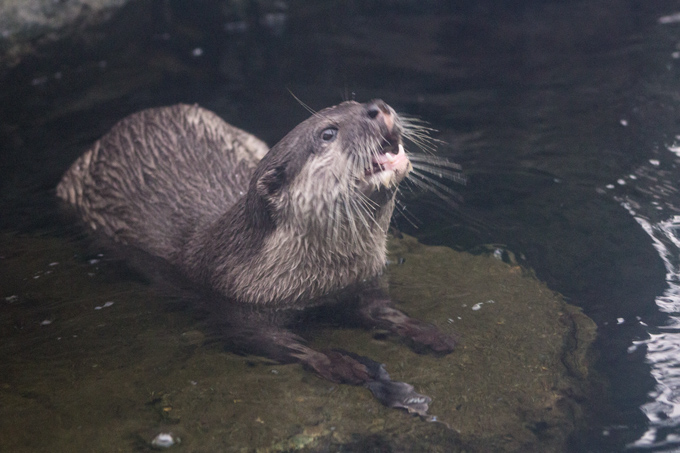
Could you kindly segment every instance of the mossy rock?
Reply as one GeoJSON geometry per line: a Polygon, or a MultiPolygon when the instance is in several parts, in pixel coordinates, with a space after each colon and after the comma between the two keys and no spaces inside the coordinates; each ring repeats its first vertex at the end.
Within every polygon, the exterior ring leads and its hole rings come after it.
{"type": "Polygon", "coordinates": [[[408,237],[390,242],[391,264],[388,268],[391,295],[401,310],[459,336],[460,346],[449,355],[419,354],[394,337],[378,331],[324,327],[312,330],[311,345],[318,348],[342,348],[384,363],[392,378],[413,384],[417,391],[434,398],[429,410],[438,421],[432,422],[381,406],[365,388],[329,383],[296,364],[281,365],[256,357],[241,357],[225,351],[219,341],[202,341],[216,337],[187,309],[170,302],[142,281],[136,281],[104,256],[96,264],[79,254],[78,245],[54,238],[36,238],[2,235],[0,269],[5,279],[0,301],[5,304],[1,321],[0,436],[7,451],[125,451],[150,449],[149,443],[159,432],[171,432],[182,441],[177,451],[561,451],[583,420],[579,402],[588,392],[588,348],[595,334],[594,323],[522,268],[491,258],[422,245],[408,237]]]}

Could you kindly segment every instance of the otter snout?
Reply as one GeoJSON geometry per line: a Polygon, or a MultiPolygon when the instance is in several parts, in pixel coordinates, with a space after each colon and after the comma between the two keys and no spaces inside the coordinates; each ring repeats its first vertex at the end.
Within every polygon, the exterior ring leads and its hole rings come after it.
{"type": "Polygon", "coordinates": [[[393,189],[404,178],[411,168],[411,164],[404,150],[401,137],[402,131],[396,112],[382,100],[378,99],[364,104],[365,111],[369,118],[378,123],[381,143],[379,147],[371,153],[371,166],[365,169],[365,175],[368,184],[362,188],[366,191],[380,190],[382,188],[393,189]]]}
{"type": "Polygon", "coordinates": [[[392,109],[383,101],[378,99],[379,100],[374,100],[368,103],[366,108],[368,116],[372,119],[375,119],[384,123],[389,133],[392,133],[394,128],[394,113],[392,109]]]}

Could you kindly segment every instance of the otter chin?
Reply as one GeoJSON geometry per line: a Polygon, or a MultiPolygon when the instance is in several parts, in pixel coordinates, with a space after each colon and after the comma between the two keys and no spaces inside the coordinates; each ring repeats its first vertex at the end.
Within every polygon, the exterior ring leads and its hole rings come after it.
{"type": "Polygon", "coordinates": [[[351,101],[321,110],[295,127],[270,150],[263,141],[221,120],[217,115],[197,106],[181,105],[145,110],[123,119],[72,164],[57,187],[57,195],[73,207],[87,226],[121,243],[167,261],[190,280],[236,306],[257,307],[292,313],[276,322],[242,315],[238,341],[281,361],[298,360],[332,381],[366,385],[384,404],[424,414],[430,399],[414,392],[410,385],[392,381],[381,365],[364,358],[337,352],[325,353],[310,349],[286,329],[287,320],[303,309],[330,302],[350,305],[367,325],[382,327],[439,352],[451,352],[455,341],[430,325],[413,319],[393,308],[379,281],[385,266],[387,234],[399,184],[413,170],[402,139],[409,134],[409,125],[382,99],[361,104],[351,101]]]}
{"type": "Polygon", "coordinates": [[[377,191],[383,188],[388,190],[396,188],[399,183],[404,179],[412,168],[411,164],[401,143],[400,142],[396,150],[386,150],[382,153],[372,157],[371,164],[373,166],[365,171],[365,179],[361,183],[361,191],[368,196],[372,191],[377,191]]]}

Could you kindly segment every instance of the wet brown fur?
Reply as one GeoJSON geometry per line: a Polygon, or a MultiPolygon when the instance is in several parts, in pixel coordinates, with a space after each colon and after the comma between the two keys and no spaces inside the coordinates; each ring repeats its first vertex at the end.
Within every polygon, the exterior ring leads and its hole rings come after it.
{"type": "Polygon", "coordinates": [[[365,196],[356,178],[370,163],[370,158],[389,133],[384,123],[366,115],[367,104],[347,102],[319,112],[297,126],[266,154],[267,146],[255,137],[222,121],[215,114],[197,106],[179,105],[142,111],[119,122],[71,166],[57,188],[57,195],[74,206],[89,226],[123,243],[164,258],[188,276],[230,298],[242,302],[289,307],[311,306],[317,298],[379,274],[384,267],[386,235],[394,205],[395,187],[380,189],[365,196]],[[321,132],[330,127],[338,128],[337,138],[331,143],[323,142],[321,132]]]}

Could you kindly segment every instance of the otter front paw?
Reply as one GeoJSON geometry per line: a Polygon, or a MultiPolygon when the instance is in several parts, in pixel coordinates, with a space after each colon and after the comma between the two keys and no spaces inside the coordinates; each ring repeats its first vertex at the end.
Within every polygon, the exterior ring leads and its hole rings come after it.
{"type": "Polygon", "coordinates": [[[404,331],[402,335],[410,339],[416,343],[427,347],[435,352],[447,354],[453,351],[457,343],[457,339],[442,332],[433,325],[411,319],[404,327],[404,331]]]}
{"type": "Polygon", "coordinates": [[[364,383],[370,379],[370,371],[366,366],[347,354],[339,351],[329,351],[323,351],[329,361],[323,369],[324,377],[335,382],[351,384],[356,385],[364,383]]]}
{"type": "Polygon", "coordinates": [[[438,353],[448,353],[452,352],[457,342],[455,338],[440,331],[436,326],[410,317],[401,311],[387,305],[390,301],[381,299],[375,299],[360,310],[361,317],[378,327],[385,328],[394,333],[413,342],[417,345],[424,346],[438,353]]]}

